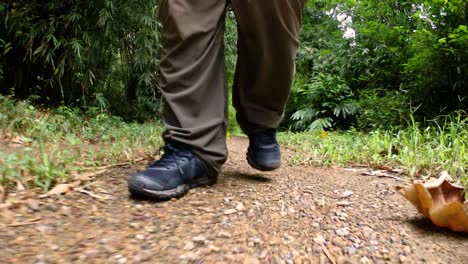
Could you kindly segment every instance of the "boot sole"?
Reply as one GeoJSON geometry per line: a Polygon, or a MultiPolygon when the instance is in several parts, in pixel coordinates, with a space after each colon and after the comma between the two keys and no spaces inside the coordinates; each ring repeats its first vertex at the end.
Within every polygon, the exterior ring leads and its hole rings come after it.
{"type": "Polygon", "coordinates": [[[152,199],[152,200],[161,201],[169,200],[173,198],[179,198],[183,196],[188,193],[189,189],[200,187],[205,187],[214,185],[218,180],[214,178],[204,177],[194,181],[190,183],[180,185],[175,188],[166,190],[153,190],[142,188],[136,182],[128,181],[128,189],[131,195],[133,196],[152,199]]]}
{"type": "Polygon", "coordinates": [[[247,152],[246,159],[247,161],[250,166],[258,170],[263,171],[272,171],[278,169],[281,165],[281,161],[278,162],[278,163],[267,166],[268,165],[261,165],[257,164],[251,160],[247,152]]]}

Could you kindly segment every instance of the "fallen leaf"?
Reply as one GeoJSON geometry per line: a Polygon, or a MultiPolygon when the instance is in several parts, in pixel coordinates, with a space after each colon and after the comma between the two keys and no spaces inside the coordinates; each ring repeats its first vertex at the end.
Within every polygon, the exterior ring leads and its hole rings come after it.
{"type": "Polygon", "coordinates": [[[91,180],[94,176],[101,174],[107,170],[105,169],[101,169],[99,170],[93,171],[81,173],[79,174],[73,175],[73,179],[81,181],[87,181],[91,180]]]}
{"type": "Polygon", "coordinates": [[[44,198],[49,196],[59,194],[63,194],[69,192],[73,187],[73,185],[71,184],[59,184],[57,185],[45,194],[39,196],[40,198],[44,198]]]}
{"type": "Polygon", "coordinates": [[[24,191],[26,189],[22,182],[18,180],[16,182],[16,190],[19,192],[24,191]]]}
{"type": "Polygon", "coordinates": [[[446,180],[449,177],[447,172],[442,172],[440,176],[436,181],[424,184],[416,183],[406,187],[396,186],[396,190],[415,206],[420,213],[427,217],[436,225],[440,227],[447,227],[455,231],[464,232],[468,233],[468,215],[465,209],[466,204],[463,187],[452,184],[446,180]]]}

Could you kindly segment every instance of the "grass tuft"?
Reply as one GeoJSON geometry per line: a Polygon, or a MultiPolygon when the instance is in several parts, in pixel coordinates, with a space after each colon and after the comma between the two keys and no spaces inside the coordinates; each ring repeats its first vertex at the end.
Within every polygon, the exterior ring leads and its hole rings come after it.
{"type": "Polygon", "coordinates": [[[334,164],[345,166],[363,164],[373,167],[396,166],[401,167],[409,176],[426,178],[438,175],[442,171],[446,169],[456,182],[468,187],[468,177],[467,173],[468,161],[468,119],[463,112],[446,117],[441,117],[433,121],[430,127],[420,127],[414,121],[405,129],[394,131],[387,131],[377,130],[370,133],[364,133],[356,131],[336,132],[329,132],[279,133],[278,138],[286,146],[296,151],[288,160],[293,164],[311,164],[323,166],[328,166],[334,164]]]}
{"type": "Polygon", "coordinates": [[[141,157],[153,156],[154,152],[162,143],[161,135],[163,128],[159,122],[155,121],[142,124],[124,122],[121,118],[110,115],[92,108],[85,113],[76,108],[62,107],[52,110],[41,110],[37,109],[26,101],[16,101],[0,95],[0,185],[16,185],[20,184],[26,187],[40,187],[44,190],[49,190],[54,183],[69,180],[69,175],[80,171],[92,169],[102,165],[110,165],[122,162],[131,162],[141,157]]]}

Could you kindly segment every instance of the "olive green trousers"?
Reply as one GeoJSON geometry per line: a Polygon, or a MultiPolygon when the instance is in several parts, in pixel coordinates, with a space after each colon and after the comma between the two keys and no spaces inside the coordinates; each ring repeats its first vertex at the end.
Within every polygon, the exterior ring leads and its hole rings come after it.
{"type": "Polygon", "coordinates": [[[217,174],[227,158],[226,136],[228,92],[226,81],[223,38],[227,5],[230,4],[235,15],[238,28],[238,57],[233,88],[233,103],[236,110],[238,123],[246,135],[260,129],[277,127],[283,118],[284,110],[290,91],[294,76],[295,67],[294,62],[297,50],[302,11],[305,0],[161,0],[158,12],[158,18],[163,27],[162,34],[162,47],[160,63],[160,87],[164,100],[163,120],[167,129],[163,136],[166,141],[174,141],[190,145],[195,153],[207,166],[213,174],[217,174]]]}

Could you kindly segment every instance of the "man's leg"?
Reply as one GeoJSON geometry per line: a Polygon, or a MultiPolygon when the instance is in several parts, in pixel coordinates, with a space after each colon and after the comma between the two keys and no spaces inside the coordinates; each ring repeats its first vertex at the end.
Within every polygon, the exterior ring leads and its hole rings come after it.
{"type": "Polygon", "coordinates": [[[283,117],[285,107],[290,91],[294,76],[294,62],[299,42],[299,34],[302,11],[306,0],[271,0],[267,1],[231,0],[238,24],[238,59],[233,90],[233,100],[237,113],[237,121],[245,133],[249,136],[250,142],[247,159],[252,166],[261,170],[272,170],[280,167],[280,154],[279,147],[276,141],[276,129],[283,117]]]}
{"type": "Polygon", "coordinates": [[[294,62],[299,42],[299,33],[301,22],[301,15],[305,0],[276,0],[264,1],[232,0],[232,5],[237,19],[239,32],[238,47],[238,59],[233,94],[239,124],[245,133],[249,134],[259,129],[270,128],[276,128],[282,119],[285,105],[289,96],[294,74],[294,62]]]}
{"type": "Polygon", "coordinates": [[[158,17],[163,26],[161,59],[160,66],[160,87],[165,101],[163,117],[166,128],[163,136],[165,141],[164,155],[144,171],[132,175],[128,181],[128,188],[132,194],[145,196],[160,200],[166,200],[184,195],[190,188],[215,184],[218,171],[227,158],[227,149],[225,140],[227,121],[227,91],[225,81],[224,50],[223,44],[224,20],[226,5],[226,1],[212,0],[161,0],[158,17]]]}
{"type": "Polygon", "coordinates": [[[161,79],[160,85],[165,101],[165,105],[163,117],[166,128],[164,135],[165,141],[174,141],[188,145],[206,164],[212,173],[217,173],[227,158],[227,148],[225,143],[227,122],[227,93],[225,76],[224,51],[223,35],[224,31],[224,20],[226,5],[226,1],[214,0],[167,0],[161,2],[159,13],[159,19],[163,26],[162,40],[163,44],[160,67],[161,79]]]}

